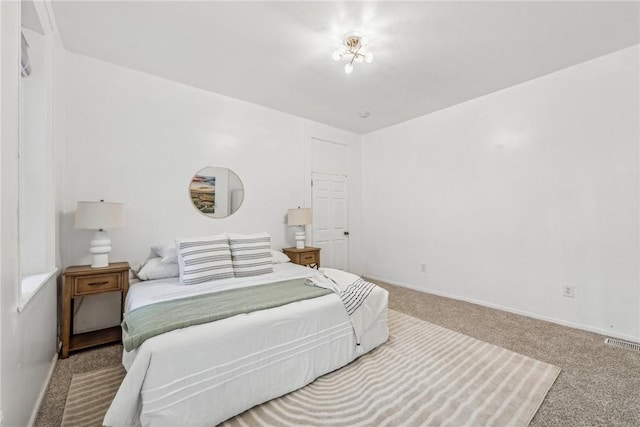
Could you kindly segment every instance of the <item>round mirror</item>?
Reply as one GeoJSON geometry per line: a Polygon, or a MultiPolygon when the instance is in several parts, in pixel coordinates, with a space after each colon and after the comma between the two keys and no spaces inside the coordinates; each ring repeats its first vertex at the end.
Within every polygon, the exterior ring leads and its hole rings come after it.
{"type": "Polygon", "coordinates": [[[228,168],[216,166],[209,166],[198,171],[193,177],[190,183],[189,189],[191,201],[197,210],[208,217],[215,218],[223,218],[232,214],[238,210],[243,201],[244,195],[244,190],[242,182],[236,174],[228,168]]]}

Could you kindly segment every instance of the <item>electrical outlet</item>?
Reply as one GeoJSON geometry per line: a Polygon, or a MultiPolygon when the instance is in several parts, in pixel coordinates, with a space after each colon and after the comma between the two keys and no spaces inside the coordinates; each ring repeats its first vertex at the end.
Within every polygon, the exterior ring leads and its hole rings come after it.
{"type": "Polygon", "coordinates": [[[568,285],[563,285],[562,288],[562,295],[565,297],[573,298],[575,297],[575,293],[574,286],[568,285]]]}
{"type": "Polygon", "coordinates": [[[421,264],[421,271],[422,273],[426,273],[426,264],[421,264]]]}

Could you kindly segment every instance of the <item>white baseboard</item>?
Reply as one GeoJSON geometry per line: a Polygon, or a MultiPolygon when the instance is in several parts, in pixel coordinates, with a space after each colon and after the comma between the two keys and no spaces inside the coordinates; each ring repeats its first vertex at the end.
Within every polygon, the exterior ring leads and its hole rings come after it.
{"type": "Polygon", "coordinates": [[[35,423],[36,419],[38,413],[43,400],[47,389],[55,368],[58,358],[58,352],[54,353],[54,354],[50,364],[49,373],[48,371],[47,377],[37,399],[32,413],[29,420],[28,426],[33,427],[35,423]]]}
{"type": "Polygon", "coordinates": [[[370,275],[363,274],[364,277],[417,291],[462,301],[500,310],[537,319],[546,321],[564,326],[596,333],[602,335],[640,343],[640,337],[618,333],[605,329],[582,324],[546,316],[531,312],[516,309],[460,296],[418,287],[404,283],[370,275]]]}

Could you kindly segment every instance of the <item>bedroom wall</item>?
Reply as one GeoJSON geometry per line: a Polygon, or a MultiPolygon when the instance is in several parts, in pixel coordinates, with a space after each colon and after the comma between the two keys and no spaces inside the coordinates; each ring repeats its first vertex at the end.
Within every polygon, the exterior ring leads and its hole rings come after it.
{"type": "Polygon", "coordinates": [[[640,340],[639,249],[639,47],[635,46],[402,124],[363,136],[364,271],[366,275],[408,287],[479,303],[629,339],[640,340]],[[562,285],[575,286],[575,298],[562,297],[562,285]]]}
{"type": "MultiPolygon", "coordinates": [[[[103,200],[124,202],[126,212],[126,228],[108,231],[112,241],[111,261],[127,260],[133,265],[145,260],[153,243],[172,242],[177,236],[189,237],[227,232],[244,233],[268,231],[272,238],[272,248],[294,246],[293,231],[285,223],[287,209],[305,205],[305,194],[308,190],[305,175],[306,153],[311,134],[327,131],[326,127],[290,115],[69,52],[66,58],[66,135],[67,139],[64,179],[64,212],[62,221],[63,261],[64,266],[89,263],[88,247],[93,231],[73,229],[73,218],[77,200],[103,200]],[[200,169],[211,165],[221,165],[232,169],[242,180],[245,191],[244,201],[237,213],[225,219],[210,219],[197,212],[190,202],[188,188],[192,176],[200,169]]],[[[76,331],[82,331],[117,324],[117,296],[108,295],[86,298],[76,317],[76,331]]],[[[340,137],[356,146],[359,136],[340,131],[340,137]]]]}
{"type": "MultiPolygon", "coordinates": [[[[56,313],[56,293],[55,278],[46,282],[20,312],[18,308],[21,300],[21,269],[19,227],[20,186],[19,181],[20,115],[20,79],[18,66],[20,59],[21,4],[17,2],[0,2],[0,37],[2,44],[0,59],[0,141],[1,223],[0,272],[1,276],[0,299],[0,426],[27,426],[32,425],[57,358],[56,313]]],[[[32,75],[37,79],[43,79],[43,73],[49,73],[42,58],[34,55],[32,59],[32,75]]],[[[58,43],[53,52],[54,66],[62,66],[58,61],[58,43]]],[[[48,16],[44,5],[38,4],[41,13],[40,18],[48,16]]],[[[31,34],[31,40],[34,45],[45,42],[31,34]]],[[[51,164],[56,161],[50,156],[43,161],[51,164]]],[[[58,88],[54,79],[54,91],[58,88]]],[[[43,24],[47,32],[49,26],[43,24]]]]}

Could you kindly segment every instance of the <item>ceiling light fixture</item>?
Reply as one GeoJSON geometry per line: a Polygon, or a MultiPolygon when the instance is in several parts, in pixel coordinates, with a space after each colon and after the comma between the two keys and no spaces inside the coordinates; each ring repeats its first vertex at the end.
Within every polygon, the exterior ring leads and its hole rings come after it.
{"type": "Polygon", "coordinates": [[[347,74],[352,73],[354,63],[361,62],[371,63],[373,59],[372,53],[366,51],[367,39],[363,37],[359,34],[354,32],[349,32],[344,35],[342,41],[342,45],[333,53],[332,57],[335,61],[339,61],[345,57],[348,61],[345,65],[344,69],[347,74]]]}

